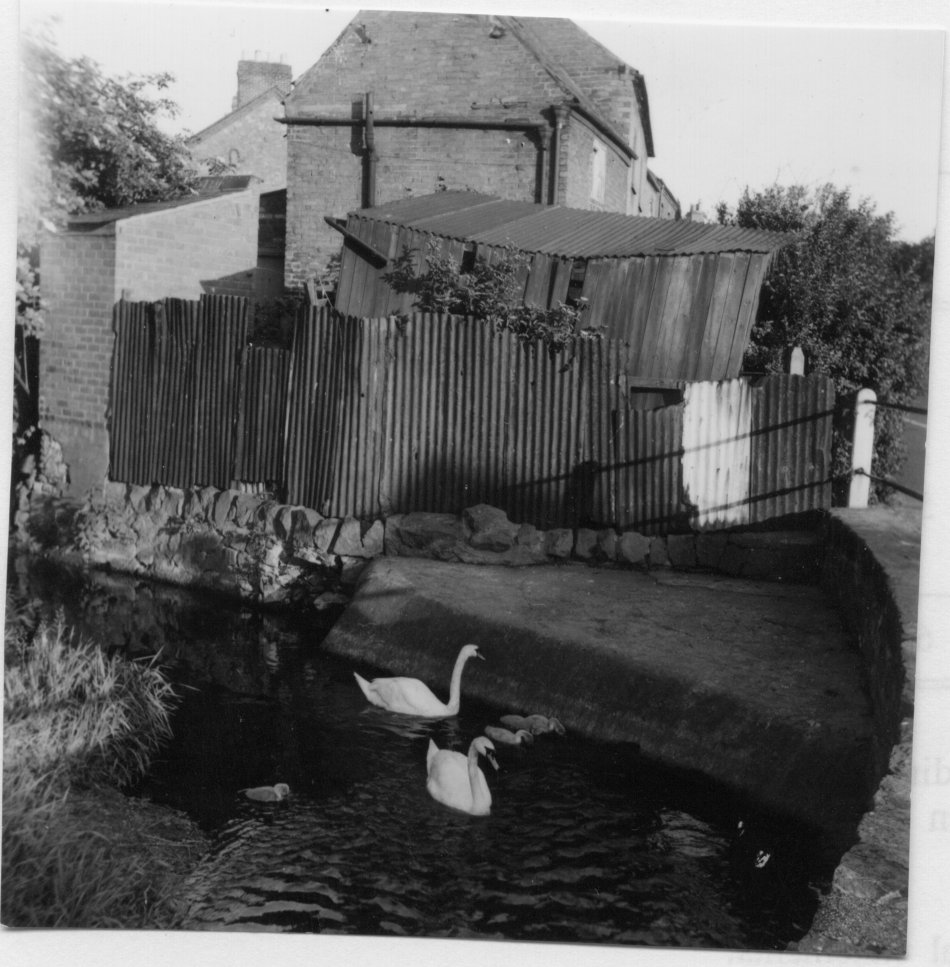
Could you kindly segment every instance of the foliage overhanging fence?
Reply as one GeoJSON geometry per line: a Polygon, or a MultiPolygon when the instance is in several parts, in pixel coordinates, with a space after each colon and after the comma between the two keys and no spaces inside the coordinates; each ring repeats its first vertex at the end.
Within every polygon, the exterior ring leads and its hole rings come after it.
{"type": "Polygon", "coordinates": [[[682,401],[653,409],[637,409],[632,401],[643,385],[625,376],[626,345],[610,339],[587,341],[554,356],[473,319],[424,314],[376,319],[345,318],[323,307],[298,314],[291,351],[247,346],[247,312],[242,300],[209,296],[198,303],[118,304],[113,382],[112,478],[140,484],[203,485],[265,484],[283,499],[337,516],[369,517],[414,511],[455,512],[482,501],[503,508],[513,520],[547,528],[599,521],[654,534],[688,525],[708,530],[830,505],[830,445],[834,389],[826,377],[768,377],[754,384],[745,379],[682,384],[682,401]]]}

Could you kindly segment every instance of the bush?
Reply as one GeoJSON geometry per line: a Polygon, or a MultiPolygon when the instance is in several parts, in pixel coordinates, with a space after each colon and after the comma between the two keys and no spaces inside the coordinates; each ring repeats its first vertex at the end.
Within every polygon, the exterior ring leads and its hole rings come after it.
{"type": "MultiPolygon", "coordinates": [[[[850,465],[850,405],[858,388],[870,387],[887,403],[908,404],[921,392],[926,379],[933,242],[912,246],[895,241],[893,215],[878,215],[868,199],[853,204],[849,192],[826,185],[814,192],[800,186],[774,186],[754,194],[746,190],[734,214],[720,204],[719,221],[744,227],[789,232],[792,242],[779,252],[763,288],[758,316],[744,364],[750,371],[785,372],[788,352],[796,345],[804,349],[807,371],[825,373],[833,379],[844,412],[835,434],[833,471],[838,481],[846,481],[850,465]]],[[[904,460],[901,413],[881,408],[877,410],[873,472],[876,477],[894,477],[904,460]]],[[[884,497],[888,488],[878,484],[877,494],[884,497]]]]}
{"type": "Polygon", "coordinates": [[[29,611],[8,607],[5,647],[2,890],[0,902],[4,924],[19,926],[138,926],[160,897],[145,898],[160,872],[151,868],[141,842],[146,821],[135,819],[135,805],[108,788],[127,784],[143,775],[154,753],[170,735],[170,712],[174,699],[173,689],[155,662],[139,663],[108,656],[94,644],[70,633],[61,619],[53,625],[41,624],[34,632],[29,611]]]}
{"type": "Polygon", "coordinates": [[[421,273],[416,270],[416,251],[407,248],[394,261],[393,267],[383,277],[396,292],[414,294],[414,306],[418,311],[467,316],[489,322],[498,330],[508,330],[526,345],[542,343],[553,357],[565,349],[572,349],[579,339],[599,338],[600,332],[581,324],[585,306],[571,306],[563,303],[547,308],[522,304],[523,279],[529,267],[529,260],[524,253],[509,249],[502,258],[489,262],[479,255],[465,272],[455,260],[441,255],[438,243],[429,241],[421,273]]]}

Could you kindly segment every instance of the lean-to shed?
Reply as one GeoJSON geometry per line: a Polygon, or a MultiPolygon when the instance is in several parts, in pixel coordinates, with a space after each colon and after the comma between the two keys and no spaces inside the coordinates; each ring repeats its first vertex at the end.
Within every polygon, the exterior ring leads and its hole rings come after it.
{"type": "Polygon", "coordinates": [[[507,200],[471,192],[443,192],[351,212],[345,222],[333,222],[345,240],[335,307],[343,314],[360,317],[379,317],[413,309],[413,295],[394,292],[384,277],[394,258],[407,248],[416,252],[419,266],[430,242],[460,262],[479,256],[490,260],[510,248],[530,256],[523,296],[525,303],[544,307],[587,299],[586,324],[600,327],[604,335],[627,344],[627,376],[650,388],[672,387],[686,381],[728,379],[738,375],[757,310],[761,287],[774,254],[788,238],[784,234],[686,221],[642,217],[507,200]]]}

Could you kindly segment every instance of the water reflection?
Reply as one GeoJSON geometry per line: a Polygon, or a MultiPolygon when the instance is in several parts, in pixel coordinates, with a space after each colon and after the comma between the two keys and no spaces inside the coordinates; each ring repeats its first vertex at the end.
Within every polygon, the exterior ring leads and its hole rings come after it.
{"type": "Polygon", "coordinates": [[[632,747],[599,745],[553,734],[539,736],[530,748],[498,748],[501,770],[488,776],[494,801],[491,817],[476,818],[454,813],[430,799],[424,784],[427,741],[460,751],[503,711],[466,701],[458,718],[436,722],[398,716],[368,705],[353,679],[351,665],[320,652],[323,629],[307,618],[255,612],[177,589],[143,585],[108,576],[38,577],[22,567],[14,573],[17,592],[41,597],[43,608],[63,607],[69,619],[109,647],[136,653],[159,648],[182,687],[173,740],[139,793],[187,811],[212,835],[213,848],[185,885],[189,928],[402,935],[778,949],[805,932],[816,905],[810,883],[829,866],[812,834],[746,814],[747,829],[782,838],[782,847],[761,871],[747,855],[755,835],[736,840],[737,805],[711,790],[643,762],[632,747]],[[292,796],[278,803],[249,802],[239,789],[288,782],[292,796]]]}

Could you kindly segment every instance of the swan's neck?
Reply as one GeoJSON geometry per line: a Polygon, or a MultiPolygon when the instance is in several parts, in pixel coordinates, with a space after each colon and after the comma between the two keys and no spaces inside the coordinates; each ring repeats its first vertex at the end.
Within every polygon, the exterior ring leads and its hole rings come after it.
{"type": "Polygon", "coordinates": [[[472,796],[473,810],[480,811],[490,807],[491,800],[490,793],[486,793],[486,784],[479,781],[478,751],[470,747],[468,754],[468,771],[472,796]]]}
{"type": "Polygon", "coordinates": [[[469,656],[460,653],[456,661],[451,677],[448,707],[450,714],[456,714],[460,706],[460,687],[462,674],[464,666],[469,656]]]}

